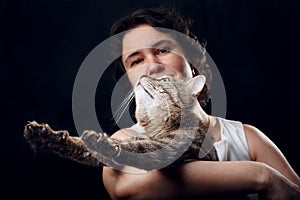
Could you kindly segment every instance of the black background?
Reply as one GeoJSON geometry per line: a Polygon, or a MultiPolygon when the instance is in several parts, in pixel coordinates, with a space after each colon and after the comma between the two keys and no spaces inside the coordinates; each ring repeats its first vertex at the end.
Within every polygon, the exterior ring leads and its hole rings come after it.
{"type": "MultiPolygon", "coordinates": [[[[185,15],[194,19],[194,31],[199,38],[205,38],[208,42],[207,50],[220,70],[225,85],[227,97],[227,118],[254,125],[264,132],[282,151],[296,172],[300,175],[299,148],[299,116],[300,112],[299,99],[299,76],[300,32],[299,28],[300,16],[300,1],[284,0],[244,1],[230,0],[144,1],[132,0],[120,1],[112,0],[108,1],[92,0],[83,1],[61,0],[18,0],[0,0],[0,16],[1,116],[1,178],[2,182],[1,194],[16,195],[31,199],[68,197],[74,199],[85,198],[110,199],[102,183],[101,170],[84,166],[49,153],[34,153],[21,135],[28,120],[35,120],[48,123],[56,129],[66,129],[76,134],[72,114],[72,89],[76,74],[82,62],[92,49],[107,38],[111,24],[116,20],[135,8],[150,7],[166,4],[174,5],[185,15]]],[[[108,127],[110,99],[107,94],[113,82],[108,72],[102,83],[100,98],[97,98],[100,112],[99,119],[104,127],[108,127]]]]}

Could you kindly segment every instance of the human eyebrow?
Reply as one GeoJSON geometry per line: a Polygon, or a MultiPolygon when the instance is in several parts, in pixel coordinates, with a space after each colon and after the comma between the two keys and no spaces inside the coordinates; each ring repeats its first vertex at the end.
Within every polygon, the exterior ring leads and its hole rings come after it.
{"type": "Polygon", "coordinates": [[[138,51],[132,53],[128,56],[127,57],[125,60],[125,64],[128,63],[128,62],[130,59],[131,58],[141,53],[138,51]]]}
{"type": "Polygon", "coordinates": [[[175,45],[173,41],[167,39],[163,39],[157,42],[152,45],[153,48],[158,48],[160,46],[165,45],[169,45],[174,46],[175,45]]]}

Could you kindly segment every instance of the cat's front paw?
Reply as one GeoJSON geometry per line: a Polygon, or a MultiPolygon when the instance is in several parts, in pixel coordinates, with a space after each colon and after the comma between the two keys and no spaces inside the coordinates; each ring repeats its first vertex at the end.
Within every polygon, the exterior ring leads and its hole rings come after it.
{"type": "Polygon", "coordinates": [[[56,131],[52,130],[50,126],[47,124],[40,124],[34,121],[33,122],[29,122],[25,127],[24,132],[24,136],[26,140],[27,140],[34,150],[46,150],[51,149],[52,146],[65,142],[66,139],[69,135],[67,131],[56,131]]]}
{"type": "Polygon", "coordinates": [[[97,133],[94,131],[84,131],[84,132],[81,137],[82,140],[87,148],[90,152],[97,157],[103,156],[109,158],[114,158],[119,155],[120,149],[119,145],[117,145],[114,141],[109,138],[107,134],[103,133],[97,133]]]}

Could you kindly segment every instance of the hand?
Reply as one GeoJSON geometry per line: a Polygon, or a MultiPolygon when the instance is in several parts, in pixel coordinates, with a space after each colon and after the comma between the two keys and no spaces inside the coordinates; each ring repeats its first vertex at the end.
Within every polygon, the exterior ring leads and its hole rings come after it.
{"type": "Polygon", "coordinates": [[[269,167],[270,171],[268,184],[265,191],[264,192],[260,194],[260,199],[277,200],[287,200],[285,199],[294,200],[300,200],[300,187],[290,181],[286,178],[279,172],[273,168],[269,167]]]}

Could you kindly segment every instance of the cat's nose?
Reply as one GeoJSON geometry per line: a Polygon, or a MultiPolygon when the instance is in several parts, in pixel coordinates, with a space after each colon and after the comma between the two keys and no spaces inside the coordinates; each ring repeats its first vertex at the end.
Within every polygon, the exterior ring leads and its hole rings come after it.
{"type": "Polygon", "coordinates": [[[163,65],[159,64],[150,64],[147,68],[147,73],[145,73],[149,76],[157,75],[161,73],[165,70],[165,67],[163,65]]]}

